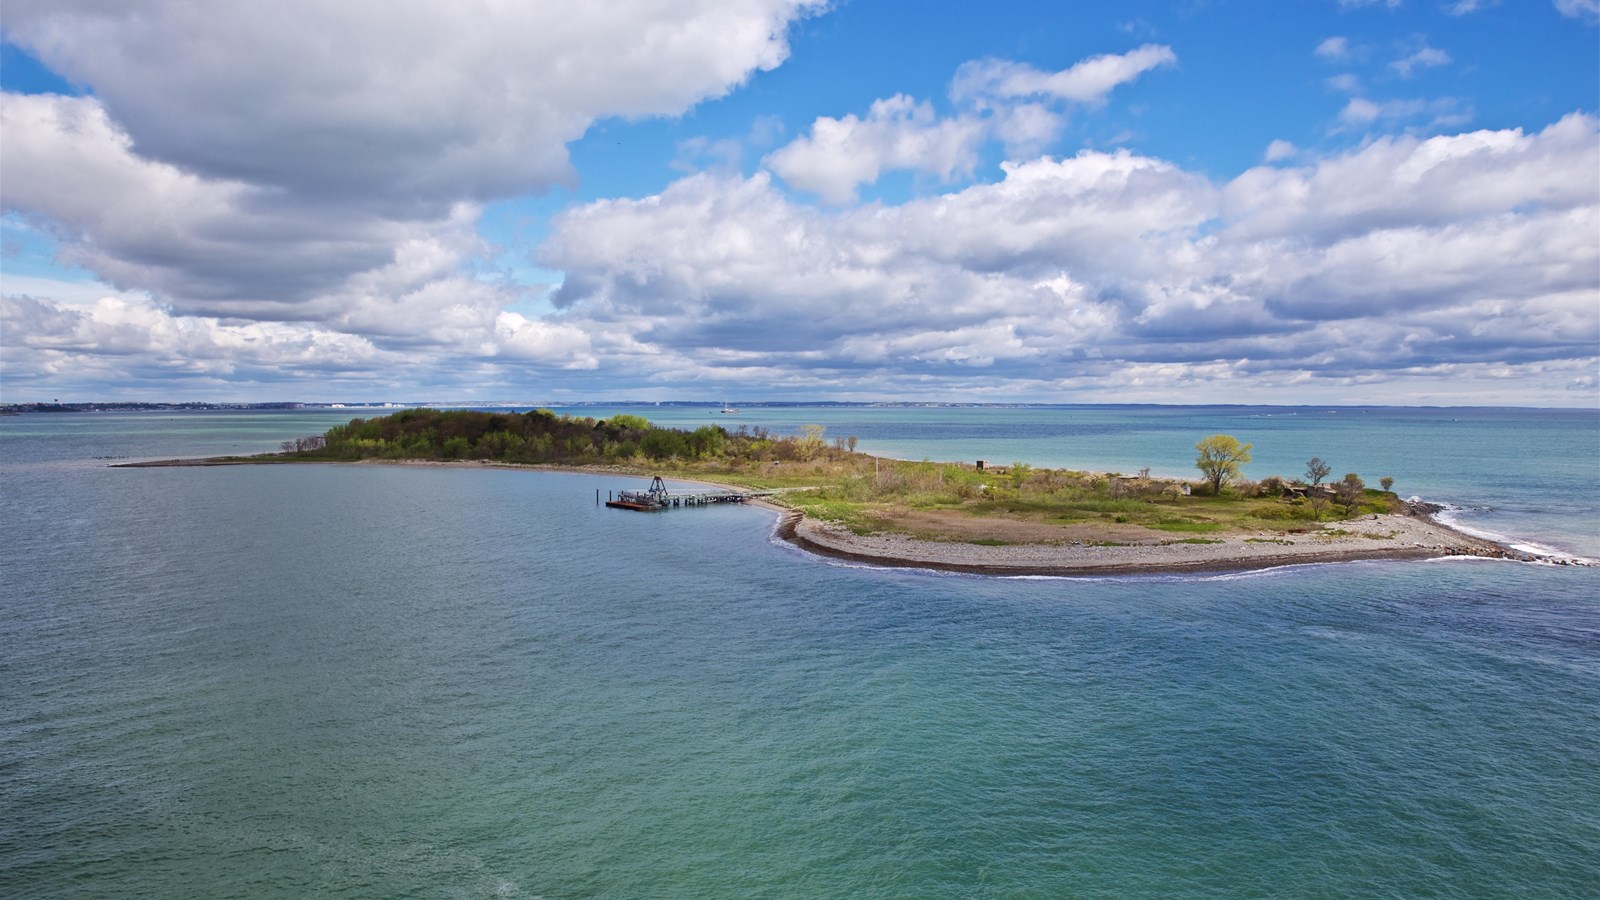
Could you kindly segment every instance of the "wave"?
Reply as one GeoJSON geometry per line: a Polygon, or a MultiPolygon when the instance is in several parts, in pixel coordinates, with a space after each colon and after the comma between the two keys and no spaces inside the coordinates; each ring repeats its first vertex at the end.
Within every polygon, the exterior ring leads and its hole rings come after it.
{"type": "Polygon", "coordinates": [[[1462,515],[1477,512],[1492,512],[1494,508],[1485,506],[1466,507],[1450,504],[1436,504],[1440,508],[1432,515],[1436,521],[1460,532],[1494,542],[1513,550],[1535,557],[1535,562],[1555,562],[1588,566],[1600,566],[1600,560],[1486,529],[1463,521],[1462,515]]]}

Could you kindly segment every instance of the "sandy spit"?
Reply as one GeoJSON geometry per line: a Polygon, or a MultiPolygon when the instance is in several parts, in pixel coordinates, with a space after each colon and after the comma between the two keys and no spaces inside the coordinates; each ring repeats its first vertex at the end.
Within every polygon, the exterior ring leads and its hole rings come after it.
{"type": "Polygon", "coordinates": [[[896,534],[858,535],[833,524],[813,520],[787,509],[777,529],[781,538],[820,555],[867,564],[993,575],[1097,576],[1139,574],[1217,572],[1265,569],[1289,565],[1384,559],[1427,559],[1462,556],[1533,561],[1537,558],[1455,530],[1430,519],[1404,515],[1376,515],[1332,524],[1333,528],[1350,532],[1346,535],[1264,533],[1218,536],[1219,543],[1152,542],[1109,547],[1081,542],[992,546],[927,540],[896,534]]]}

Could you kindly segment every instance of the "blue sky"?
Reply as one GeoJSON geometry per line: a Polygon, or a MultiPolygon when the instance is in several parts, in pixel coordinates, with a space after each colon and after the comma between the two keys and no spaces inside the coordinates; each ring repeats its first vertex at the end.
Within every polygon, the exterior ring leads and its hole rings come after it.
{"type": "Polygon", "coordinates": [[[1201,0],[1115,4],[822,2],[818,0],[528,5],[418,2],[260,5],[11,0],[0,14],[4,122],[0,132],[0,393],[7,402],[41,399],[878,399],[1073,402],[1463,403],[1592,406],[1600,399],[1600,1],[1314,0],[1248,4],[1201,0]]]}

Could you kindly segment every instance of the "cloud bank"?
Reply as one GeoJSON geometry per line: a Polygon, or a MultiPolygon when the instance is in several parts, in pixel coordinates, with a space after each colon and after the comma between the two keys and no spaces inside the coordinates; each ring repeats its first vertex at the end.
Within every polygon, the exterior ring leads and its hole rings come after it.
{"type": "MultiPolygon", "coordinates": [[[[753,168],[689,174],[649,196],[592,201],[557,215],[535,253],[538,264],[565,277],[552,293],[490,273],[483,223],[488,204],[572,182],[567,146],[602,119],[677,115],[783,63],[791,23],[822,8],[817,0],[756,0],[523,6],[426,2],[260,5],[15,0],[7,6],[6,37],[88,91],[84,96],[6,94],[0,107],[3,226],[49,236],[62,258],[105,285],[92,302],[33,278],[0,301],[7,392],[111,385],[146,396],[182,385],[227,396],[342,391],[459,396],[722,396],[731,390],[792,397],[1078,400],[1362,399],[1376,386],[1505,382],[1504,403],[1529,390],[1548,403],[1571,386],[1594,395],[1600,305],[1600,122],[1579,112],[1541,128],[1369,137],[1353,148],[1326,153],[1278,139],[1256,153],[1264,163],[1230,178],[1132,150],[1045,155],[1071,120],[1098,115],[1126,85],[1178,64],[1173,48],[1155,43],[1049,70],[1005,59],[972,60],[955,70],[944,114],[931,101],[896,93],[855,114],[820,118],[753,168]],[[904,170],[937,186],[903,203],[858,202],[862,188],[904,170]]],[[[1428,121],[1434,130],[1463,128],[1465,115],[1453,100],[1351,100],[1335,125],[1358,134],[1381,123],[1428,121]]],[[[1418,75],[1450,58],[1425,44],[1389,66],[1395,76],[1418,75]]],[[[1329,38],[1315,52],[1332,60],[1352,55],[1348,41],[1329,38]]]]}
{"type": "Polygon", "coordinates": [[[1227,382],[1249,391],[1298,382],[1349,385],[1479,367],[1586,384],[1600,329],[1600,121],[1575,113],[1535,134],[1503,129],[1429,138],[1391,137],[1298,167],[1258,166],[1223,184],[1161,160],[1122,151],[1005,164],[1003,180],[902,204],[823,212],[789,200],[767,177],[692,176],[653,197],[593,203],[560,216],[542,260],[569,273],[556,301],[589,334],[617,335],[603,356],[638,378],[739,383],[778,376],[817,390],[855,387],[914,393],[930,379],[971,392],[992,386],[1072,394],[1085,387],[1129,386],[1134,371],[1227,382]]]}

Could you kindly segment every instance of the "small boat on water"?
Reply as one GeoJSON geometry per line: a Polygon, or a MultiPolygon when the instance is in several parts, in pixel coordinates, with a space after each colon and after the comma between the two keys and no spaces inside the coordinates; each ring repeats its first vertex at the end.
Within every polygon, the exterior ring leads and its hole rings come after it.
{"type": "Polygon", "coordinates": [[[725,399],[724,403],[719,411],[722,414],[736,414],[741,411],[739,409],[732,407],[725,399]]]}

